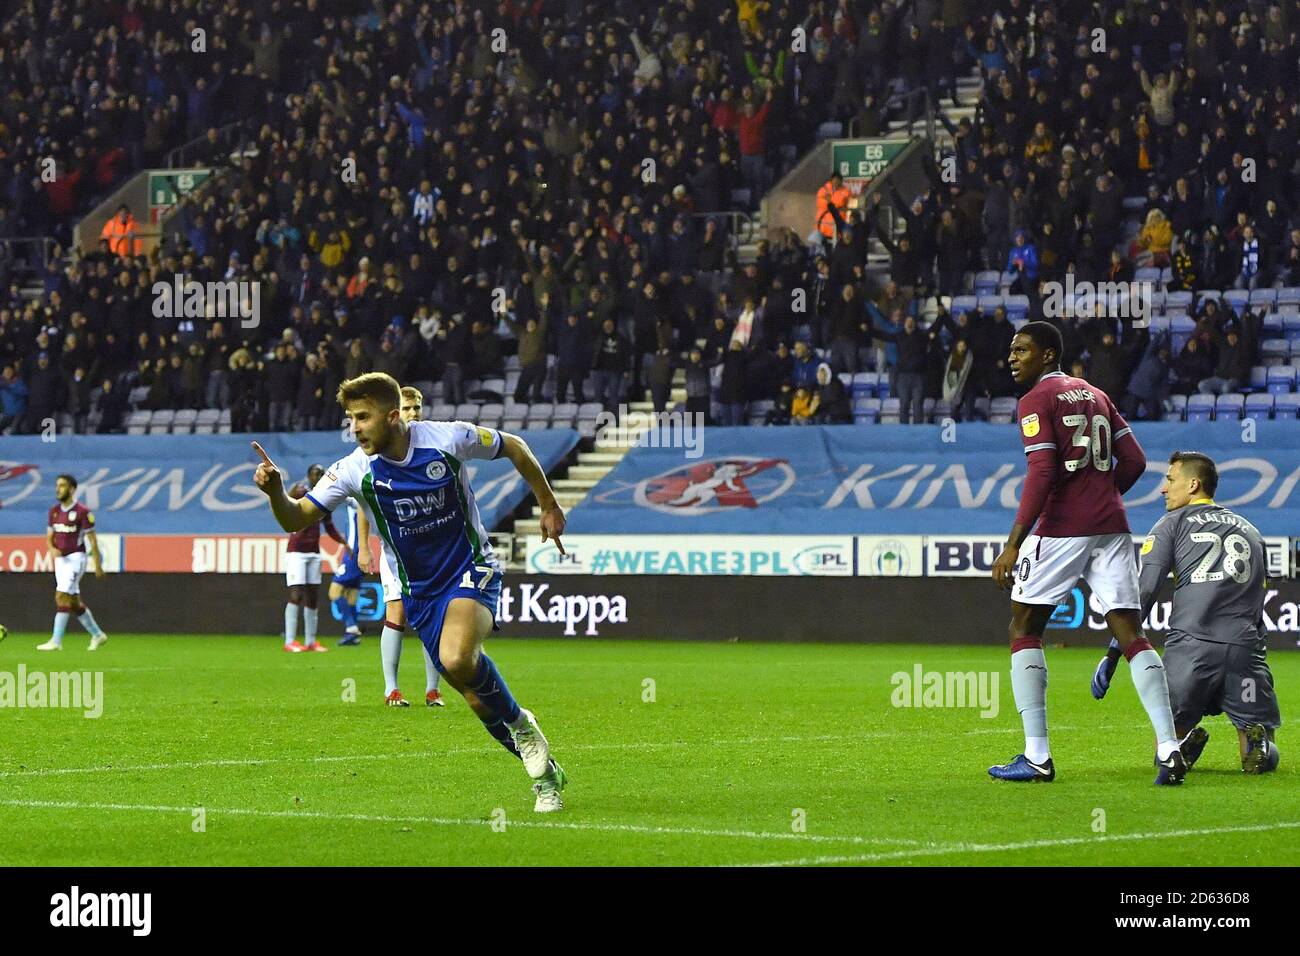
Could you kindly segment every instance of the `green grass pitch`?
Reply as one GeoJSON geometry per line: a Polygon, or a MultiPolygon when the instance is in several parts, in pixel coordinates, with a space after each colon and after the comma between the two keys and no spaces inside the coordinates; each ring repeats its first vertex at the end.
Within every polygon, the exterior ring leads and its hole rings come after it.
{"type": "MultiPolygon", "coordinates": [[[[1123,663],[1107,700],[1095,703],[1086,689],[1099,650],[1049,649],[1049,714],[1058,778],[1052,785],[995,784],[984,771],[1020,751],[1023,740],[1008,681],[1006,649],[990,647],[779,645],[496,639],[488,646],[518,698],[537,715],[570,779],[564,813],[536,816],[523,767],[493,742],[453,690],[444,709],[383,707],[378,640],[317,655],[285,655],[274,638],[122,635],[90,654],[83,634],[69,634],[59,655],[33,650],[44,635],[14,634],[0,646],[0,670],[103,670],[105,704],[98,720],[74,710],[4,709],[0,769],[0,865],[723,865],[775,863],[897,865],[1300,865],[1300,744],[1282,727],[1280,772],[1259,778],[1240,774],[1235,735],[1223,717],[1207,720],[1211,743],[1182,788],[1154,788],[1151,734],[1123,663]],[[919,664],[927,671],[986,671],[999,673],[999,714],[986,719],[975,709],[893,707],[891,675],[919,664]],[[356,701],[345,700],[348,679],[355,681],[356,701]]],[[[1300,709],[1300,654],[1277,652],[1271,659],[1285,719],[1300,709]]],[[[424,666],[415,641],[407,640],[402,664],[404,692],[421,702],[424,666]]]]}

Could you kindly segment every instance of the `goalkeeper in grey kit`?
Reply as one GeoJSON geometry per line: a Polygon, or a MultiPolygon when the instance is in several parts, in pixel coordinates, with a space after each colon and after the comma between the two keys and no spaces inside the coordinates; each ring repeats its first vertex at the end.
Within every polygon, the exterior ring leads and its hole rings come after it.
{"type": "MultiPolygon", "coordinates": [[[[1275,770],[1281,757],[1273,738],[1282,721],[1267,660],[1263,609],[1267,585],[1264,541],[1254,525],[1212,500],[1219,480],[1214,460],[1198,452],[1174,452],[1162,487],[1168,513],[1157,522],[1141,547],[1141,612],[1145,620],[1166,577],[1173,570],[1175,587],[1164,657],[1171,706],[1185,762],[1190,769],[1205,748],[1210,734],[1198,724],[1203,717],[1225,713],[1237,730],[1243,772],[1255,775],[1275,770]]],[[[1100,700],[1105,694],[1120,654],[1115,641],[1097,668],[1092,681],[1092,695],[1100,700]]]]}

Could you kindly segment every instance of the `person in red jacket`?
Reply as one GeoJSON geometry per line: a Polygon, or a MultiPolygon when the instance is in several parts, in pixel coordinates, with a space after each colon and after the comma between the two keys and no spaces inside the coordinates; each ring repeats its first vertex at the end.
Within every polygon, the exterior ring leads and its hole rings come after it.
{"type": "Polygon", "coordinates": [[[755,205],[766,189],[767,180],[765,128],[771,114],[773,89],[769,86],[764,104],[756,110],[752,102],[745,103],[741,117],[737,120],[737,128],[741,158],[741,170],[744,181],[751,192],[751,201],[755,205]]]}

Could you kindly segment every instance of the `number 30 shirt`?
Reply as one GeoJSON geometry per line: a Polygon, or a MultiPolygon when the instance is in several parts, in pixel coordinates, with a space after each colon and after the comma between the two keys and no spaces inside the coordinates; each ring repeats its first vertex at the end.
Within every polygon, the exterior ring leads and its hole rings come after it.
{"type": "Polygon", "coordinates": [[[395,579],[400,581],[403,595],[430,598],[460,583],[467,571],[479,565],[499,569],[465,472],[467,459],[496,459],[503,445],[499,431],[462,422],[416,422],[409,423],[410,445],[405,460],[398,462],[357,449],[331,467],[306,497],[329,513],[350,496],[364,506],[385,546],[383,557],[395,579]]]}
{"type": "Polygon", "coordinates": [[[1145,472],[1145,457],[1129,426],[1104,392],[1081,379],[1057,371],[1044,374],[1018,404],[1018,423],[1029,467],[1016,523],[1029,527],[1042,514],[1034,533],[1044,537],[1076,537],[1131,532],[1121,496],[1145,472]]]}

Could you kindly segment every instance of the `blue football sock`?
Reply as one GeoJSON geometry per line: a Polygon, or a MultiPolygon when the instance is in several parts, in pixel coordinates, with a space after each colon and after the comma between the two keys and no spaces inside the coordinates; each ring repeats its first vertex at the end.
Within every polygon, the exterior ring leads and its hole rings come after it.
{"type": "Polygon", "coordinates": [[[347,600],[345,596],[340,596],[333,601],[334,608],[343,622],[346,630],[352,630],[357,628],[358,624],[354,607],[347,600]]]}
{"type": "Polygon", "coordinates": [[[520,757],[519,752],[513,741],[513,735],[503,721],[497,718],[492,718],[491,721],[483,721],[484,727],[491,736],[516,757],[520,757]]]}
{"type": "Polygon", "coordinates": [[[520,708],[491,658],[482,653],[475,677],[468,685],[468,689],[474,692],[482,702],[492,709],[494,716],[510,725],[519,719],[520,708]]]}

